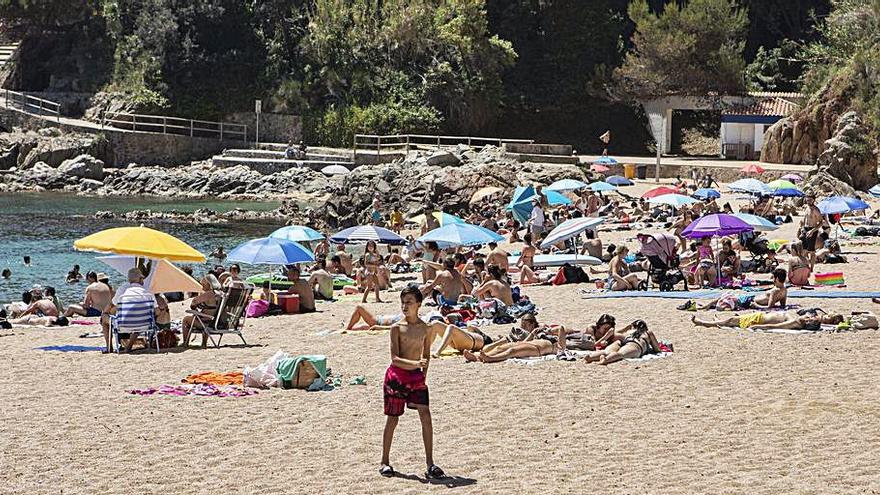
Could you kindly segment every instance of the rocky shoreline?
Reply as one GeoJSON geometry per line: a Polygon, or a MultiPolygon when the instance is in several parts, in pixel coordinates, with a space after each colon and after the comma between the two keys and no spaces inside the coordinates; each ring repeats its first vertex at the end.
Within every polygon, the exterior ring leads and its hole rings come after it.
{"type": "Polygon", "coordinates": [[[210,160],[170,167],[140,166],[131,163],[125,168],[107,168],[101,158],[107,151],[100,136],[61,133],[56,129],[45,129],[38,132],[17,132],[0,134],[0,193],[60,191],[88,196],[148,197],[256,201],[281,201],[282,205],[274,211],[252,211],[237,209],[224,213],[203,209],[193,213],[140,210],[120,214],[97,212],[98,218],[118,218],[135,221],[204,222],[259,221],[277,223],[301,223],[323,228],[341,228],[366,222],[374,198],[378,197],[386,209],[397,204],[405,214],[416,214],[427,206],[456,214],[468,213],[472,195],[479,189],[490,186],[501,188],[506,194],[522,183],[547,184],[561,178],[587,179],[587,174],[576,165],[519,163],[493,146],[477,152],[463,146],[450,151],[414,152],[391,163],[359,167],[345,176],[328,176],[308,168],[295,168],[265,175],[245,166],[222,168],[213,166],[210,160]]]}

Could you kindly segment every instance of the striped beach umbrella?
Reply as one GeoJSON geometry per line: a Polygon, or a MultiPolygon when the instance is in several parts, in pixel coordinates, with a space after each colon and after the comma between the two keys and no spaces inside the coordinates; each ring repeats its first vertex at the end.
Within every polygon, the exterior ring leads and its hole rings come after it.
{"type": "Polygon", "coordinates": [[[364,243],[371,240],[381,244],[398,245],[404,245],[408,243],[404,238],[389,230],[381,227],[365,225],[347,228],[337,233],[330,237],[330,241],[337,244],[360,243],[364,243]]]}

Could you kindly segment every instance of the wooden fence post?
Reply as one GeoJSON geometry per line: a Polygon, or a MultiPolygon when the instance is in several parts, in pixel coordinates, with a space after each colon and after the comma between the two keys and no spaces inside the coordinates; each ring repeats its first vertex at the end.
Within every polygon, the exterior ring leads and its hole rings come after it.
{"type": "Polygon", "coordinates": [[[219,138],[221,142],[223,139],[223,133],[224,127],[223,129],[223,124],[221,121],[220,126],[220,136],[219,138]]]}
{"type": "Polygon", "coordinates": [[[163,116],[163,134],[167,134],[167,117],[163,116]]]}
{"type": "Polygon", "coordinates": [[[190,137],[193,137],[194,135],[194,123],[192,119],[190,119],[190,137]]]}
{"type": "Polygon", "coordinates": [[[377,156],[380,156],[381,154],[381,141],[382,137],[381,136],[377,136],[377,156]]]}
{"type": "Polygon", "coordinates": [[[136,114],[132,114],[132,119],[133,131],[136,131],[136,114]]]}

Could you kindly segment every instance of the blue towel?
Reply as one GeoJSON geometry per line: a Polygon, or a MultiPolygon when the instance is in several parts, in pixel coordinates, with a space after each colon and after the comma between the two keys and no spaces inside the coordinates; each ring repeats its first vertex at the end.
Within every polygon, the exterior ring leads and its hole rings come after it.
{"type": "MultiPolygon", "coordinates": [[[[585,294],[581,297],[585,299],[616,298],[654,298],[677,299],[707,299],[720,297],[722,291],[714,290],[707,291],[674,291],[670,292],[650,291],[611,291],[593,294],[585,294]]],[[[880,298],[880,292],[872,291],[830,291],[808,290],[788,290],[787,298],[826,298],[830,299],[843,298],[880,298]]]]}
{"type": "Polygon", "coordinates": [[[69,345],[57,345],[55,346],[46,346],[35,348],[37,350],[47,351],[70,352],[79,352],[104,351],[104,347],[91,346],[69,345]]]}

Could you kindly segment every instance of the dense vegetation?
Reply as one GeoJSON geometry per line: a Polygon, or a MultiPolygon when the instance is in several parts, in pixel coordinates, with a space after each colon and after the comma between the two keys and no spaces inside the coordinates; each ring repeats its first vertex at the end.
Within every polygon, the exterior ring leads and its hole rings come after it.
{"type": "MultiPolygon", "coordinates": [[[[811,64],[807,81],[811,88],[824,77],[817,68],[851,49],[827,27],[816,30],[816,19],[828,14],[828,0],[633,0],[201,0],[0,0],[0,18],[26,35],[26,45],[47,56],[33,58],[16,83],[37,91],[47,87],[120,93],[128,105],[143,111],[210,118],[252,108],[252,99],[262,98],[265,110],[303,114],[307,140],[337,145],[348,142],[354,132],[392,133],[409,131],[523,137],[574,144],[582,152],[602,149],[597,135],[611,128],[613,153],[642,152],[650,140],[631,98],[638,95],[689,92],[736,92],[746,88],[795,91],[800,85],[805,63],[811,64]]],[[[872,0],[847,0],[839,4],[869,4],[872,0]]]]}

